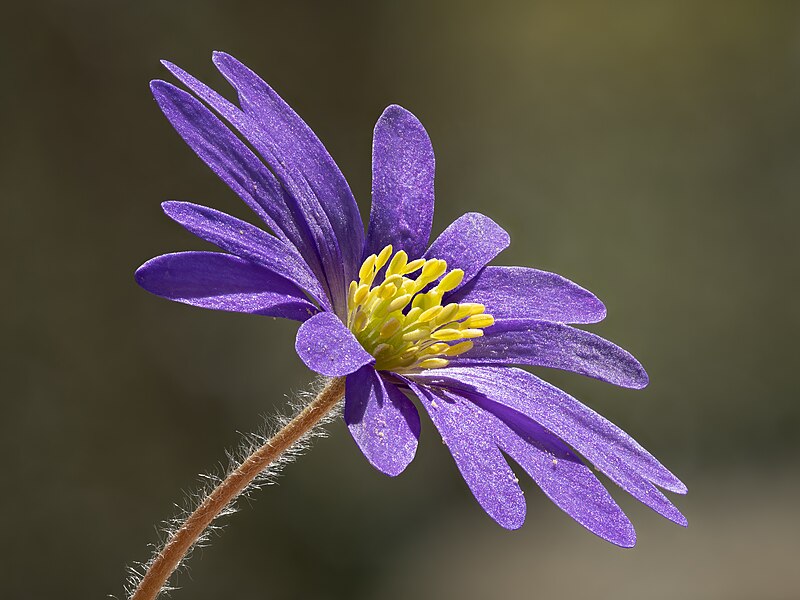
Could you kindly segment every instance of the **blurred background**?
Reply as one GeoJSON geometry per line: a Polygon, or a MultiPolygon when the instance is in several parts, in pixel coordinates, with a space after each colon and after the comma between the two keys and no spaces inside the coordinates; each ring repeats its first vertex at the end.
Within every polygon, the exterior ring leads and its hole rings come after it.
{"type": "Polygon", "coordinates": [[[513,244],[497,262],[555,270],[596,292],[609,308],[608,320],[590,328],[635,353],[653,381],[644,391],[625,390],[557,371],[539,373],[624,427],[689,485],[688,496],[673,498],[691,522],[682,530],[612,488],[639,531],[638,547],[623,551],[592,536],[557,509],[524,477],[529,519],[521,531],[506,533],[481,512],[435,432],[426,422],[416,460],[400,478],[388,479],[368,466],[340,421],[272,487],[258,492],[176,579],[175,599],[560,598],[800,599],[798,332],[798,192],[800,188],[800,2],[370,2],[356,3],[66,0],[9,4],[3,8],[0,174],[4,291],[2,295],[3,473],[0,595],[4,598],[121,598],[127,565],[147,559],[160,522],[197,486],[197,473],[216,469],[229,449],[312,380],[293,351],[295,323],[207,311],[159,300],[134,285],[133,270],[155,254],[206,247],[161,214],[161,200],[188,199],[253,220],[238,199],[183,145],[149,96],[148,80],[167,77],[157,60],[167,57],[230,95],[210,61],[213,49],[227,50],[263,75],[312,126],[336,159],[368,215],[372,126],[386,104],[398,102],[422,118],[437,152],[437,211],[433,235],[466,210],[487,212],[511,233],[513,244]]]}

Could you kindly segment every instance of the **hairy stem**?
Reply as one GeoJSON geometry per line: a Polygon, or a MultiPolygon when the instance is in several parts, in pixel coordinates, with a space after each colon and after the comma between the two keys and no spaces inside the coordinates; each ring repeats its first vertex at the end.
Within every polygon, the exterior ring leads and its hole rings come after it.
{"type": "Polygon", "coordinates": [[[246,489],[254,479],[315,426],[338,402],[344,394],[344,378],[335,378],[330,381],[314,400],[270,439],[251,454],[212,491],[171,537],[149,566],[144,576],[129,600],[152,600],[156,598],[186,554],[198,540],[206,529],[221,512],[246,489]]]}

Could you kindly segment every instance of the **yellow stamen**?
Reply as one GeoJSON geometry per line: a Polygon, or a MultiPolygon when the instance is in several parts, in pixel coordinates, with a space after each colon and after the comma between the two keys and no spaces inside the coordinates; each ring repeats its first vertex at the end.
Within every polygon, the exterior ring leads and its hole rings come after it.
{"type": "Polygon", "coordinates": [[[445,275],[441,280],[437,286],[437,289],[446,292],[453,290],[462,282],[464,275],[464,271],[460,269],[455,269],[445,275]]]}
{"type": "Polygon", "coordinates": [[[380,338],[389,338],[397,332],[400,328],[401,324],[399,320],[395,318],[391,318],[386,321],[383,325],[380,330],[380,338]]]}
{"type": "Polygon", "coordinates": [[[412,298],[412,294],[404,294],[404,295],[397,297],[393,300],[391,302],[388,307],[388,311],[391,312],[402,309],[410,302],[412,298]]]}
{"type": "Polygon", "coordinates": [[[407,264],[408,258],[407,253],[402,250],[395,254],[386,270],[387,279],[390,275],[398,274],[403,274],[407,264]]]}
{"type": "Polygon", "coordinates": [[[425,264],[426,261],[423,259],[417,259],[407,264],[403,270],[403,274],[410,274],[416,271],[425,264]]]}
{"type": "Polygon", "coordinates": [[[353,297],[353,301],[355,305],[361,304],[367,296],[370,290],[369,285],[363,284],[358,286],[355,292],[353,297]]]}
{"type": "Polygon", "coordinates": [[[408,255],[402,250],[392,255],[392,246],[387,246],[378,253],[368,256],[359,270],[359,280],[351,282],[348,289],[348,326],[364,348],[374,356],[376,369],[403,373],[444,367],[449,364],[448,358],[460,355],[472,349],[473,343],[469,340],[483,335],[482,329],[495,323],[493,317],[485,313],[483,304],[472,303],[442,305],[443,296],[458,287],[464,279],[464,273],[460,268],[448,272],[446,261],[433,258],[408,261],[408,255]],[[407,276],[418,271],[416,278],[407,276]],[[382,280],[379,273],[385,268],[382,280]]]}
{"type": "Polygon", "coordinates": [[[493,316],[486,314],[479,315],[475,315],[468,318],[464,321],[465,327],[472,328],[485,328],[490,326],[494,324],[494,320],[493,316]]]}
{"type": "Polygon", "coordinates": [[[439,358],[428,358],[418,363],[418,367],[421,369],[442,368],[447,366],[450,362],[448,360],[439,358]]]}
{"type": "Polygon", "coordinates": [[[359,276],[362,281],[366,281],[368,277],[372,279],[373,274],[375,267],[377,256],[373,254],[368,257],[364,262],[361,267],[359,271],[359,276]]]}
{"type": "Polygon", "coordinates": [[[421,313],[417,319],[418,321],[425,322],[430,321],[437,317],[443,311],[443,307],[437,305],[430,308],[421,313]]]}
{"type": "Polygon", "coordinates": [[[473,345],[473,342],[466,340],[452,346],[448,346],[444,353],[445,355],[450,356],[456,356],[464,353],[472,349],[473,345]]]}
{"type": "Polygon", "coordinates": [[[380,253],[377,257],[375,265],[376,270],[378,270],[384,266],[392,254],[392,245],[387,245],[380,253]]]}
{"type": "Polygon", "coordinates": [[[446,328],[435,331],[429,336],[436,340],[445,341],[453,341],[461,339],[465,337],[460,330],[451,328],[446,328]]]}

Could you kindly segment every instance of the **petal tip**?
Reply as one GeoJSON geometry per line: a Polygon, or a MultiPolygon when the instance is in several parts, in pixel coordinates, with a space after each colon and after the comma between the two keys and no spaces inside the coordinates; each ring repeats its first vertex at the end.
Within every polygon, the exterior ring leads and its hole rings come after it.
{"type": "Polygon", "coordinates": [[[163,80],[159,79],[154,79],[149,82],[149,86],[151,90],[154,94],[157,91],[161,91],[170,87],[172,85],[163,80]]]}
{"type": "Polygon", "coordinates": [[[380,119],[403,118],[411,119],[416,122],[420,121],[412,112],[397,104],[391,104],[386,107],[381,115],[380,119]]]}
{"type": "Polygon", "coordinates": [[[150,268],[155,258],[154,258],[147,261],[137,268],[134,273],[134,279],[139,286],[148,291],[147,281],[150,268]]]}
{"type": "Polygon", "coordinates": [[[634,526],[626,518],[626,525],[622,530],[617,532],[617,535],[606,539],[618,547],[627,549],[636,547],[637,537],[634,526]]]}
{"type": "Polygon", "coordinates": [[[637,375],[634,381],[633,389],[642,389],[648,386],[650,382],[649,376],[643,367],[639,363],[639,367],[637,375]]]}
{"type": "Polygon", "coordinates": [[[604,320],[607,316],[607,308],[602,301],[595,297],[596,305],[596,312],[595,316],[596,322],[600,322],[604,320]]]}
{"type": "Polygon", "coordinates": [[[508,531],[515,531],[520,529],[524,525],[526,513],[522,510],[521,514],[515,515],[507,519],[499,519],[492,515],[490,515],[499,525],[508,531]]]}
{"type": "Polygon", "coordinates": [[[218,67],[223,64],[228,63],[239,63],[239,61],[233,57],[233,56],[226,52],[218,50],[214,50],[212,53],[212,62],[218,67]]]}
{"type": "Polygon", "coordinates": [[[402,463],[394,465],[390,467],[382,466],[376,464],[370,460],[370,464],[380,472],[389,477],[393,478],[398,476],[404,472],[410,463],[410,462],[404,464],[402,463]]]}

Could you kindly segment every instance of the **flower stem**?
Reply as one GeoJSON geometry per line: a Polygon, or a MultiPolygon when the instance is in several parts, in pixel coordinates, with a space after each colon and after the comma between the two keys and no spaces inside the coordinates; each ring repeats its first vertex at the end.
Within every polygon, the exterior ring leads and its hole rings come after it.
{"type": "Polygon", "coordinates": [[[333,378],[313,401],[270,439],[249,456],[214,489],[171,537],[149,566],[144,576],[129,600],[154,600],[164,587],[169,578],[188,552],[215,518],[264,470],[318,423],[340,400],[344,393],[344,378],[333,378]]]}

